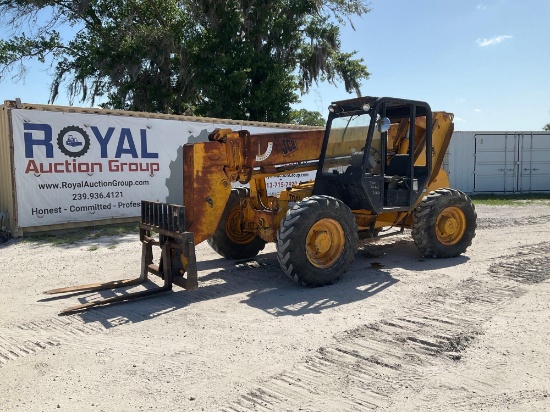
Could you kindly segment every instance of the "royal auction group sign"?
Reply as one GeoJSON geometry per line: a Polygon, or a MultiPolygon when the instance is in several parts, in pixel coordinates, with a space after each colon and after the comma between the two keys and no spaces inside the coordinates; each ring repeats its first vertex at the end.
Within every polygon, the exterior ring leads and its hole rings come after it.
{"type": "MultiPolygon", "coordinates": [[[[217,128],[243,129],[239,125],[117,116],[101,114],[68,113],[28,110],[12,110],[12,118],[18,226],[25,227],[114,218],[140,216],[141,199],[181,204],[183,195],[182,170],[182,146],[186,143],[206,141],[208,134],[217,128]]],[[[285,129],[246,126],[251,133],[264,133],[281,132],[285,129]]]]}

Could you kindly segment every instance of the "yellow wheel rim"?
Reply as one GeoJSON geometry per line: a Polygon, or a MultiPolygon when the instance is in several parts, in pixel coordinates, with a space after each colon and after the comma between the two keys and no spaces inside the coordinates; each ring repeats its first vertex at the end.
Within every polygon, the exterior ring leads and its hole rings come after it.
{"type": "Polygon", "coordinates": [[[345,243],[345,237],[344,232],[340,224],[335,219],[326,218],[318,221],[312,226],[307,235],[306,242],[306,254],[309,261],[312,265],[318,268],[323,269],[330,267],[338,260],[342,253],[345,243]]]}
{"type": "Polygon", "coordinates": [[[240,217],[240,208],[236,207],[231,211],[227,217],[226,222],[225,228],[227,236],[235,243],[244,245],[250,243],[255,238],[256,234],[254,233],[247,233],[242,231],[240,225],[241,220],[240,217]]]}
{"type": "Polygon", "coordinates": [[[463,238],[466,228],[466,218],[463,211],[460,208],[452,206],[445,209],[438,216],[436,223],[436,235],[439,242],[445,245],[450,246],[456,244],[463,238]]]}

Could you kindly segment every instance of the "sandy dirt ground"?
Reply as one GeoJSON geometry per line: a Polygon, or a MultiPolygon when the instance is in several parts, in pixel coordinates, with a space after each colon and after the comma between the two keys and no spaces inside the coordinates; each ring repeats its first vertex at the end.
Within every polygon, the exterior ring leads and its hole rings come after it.
{"type": "Polygon", "coordinates": [[[0,411],[280,411],[550,411],[550,205],[507,207],[478,206],[478,233],[466,255],[452,259],[433,260],[422,258],[408,233],[390,238],[363,242],[352,268],[337,285],[313,289],[297,286],[280,271],[272,244],[253,261],[239,262],[221,259],[205,243],[197,247],[200,288],[193,293],[179,288],[155,297],[67,316],[57,316],[62,308],[112,295],[112,291],[49,299],[42,291],[56,287],[138,275],[141,253],[137,235],[98,239],[71,245],[54,246],[46,243],[12,240],[0,245],[0,411]]]}

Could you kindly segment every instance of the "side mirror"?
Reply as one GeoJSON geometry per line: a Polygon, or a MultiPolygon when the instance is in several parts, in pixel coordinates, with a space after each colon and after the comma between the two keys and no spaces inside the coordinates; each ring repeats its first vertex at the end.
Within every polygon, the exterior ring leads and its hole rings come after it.
{"type": "Polygon", "coordinates": [[[384,133],[388,131],[390,127],[391,123],[390,119],[386,117],[382,117],[384,118],[380,118],[377,122],[377,128],[379,132],[384,133]]]}

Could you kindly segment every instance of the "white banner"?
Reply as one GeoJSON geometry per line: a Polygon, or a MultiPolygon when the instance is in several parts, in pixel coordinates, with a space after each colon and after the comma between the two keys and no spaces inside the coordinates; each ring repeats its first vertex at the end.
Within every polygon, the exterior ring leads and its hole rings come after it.
{"type": "MultiPolygon", "coordinates": [[[[207,135],[217,128],[229,128],[240,130],[243,126],[212,123],[206,123],[93,114],[52,112],[31,110],[12,110],[12,116],[18,223],[19,227],[39,226],[71,222],[90,221],[102,219],[139,216],[141,199],[178,204],[183,202],[182,161],[182,145],[189,142],[207,141],[207,135]]],[[[285,129],[245,126],[252,133],[284,132],[285,129]]],[[[272,180],[277,187],[284,181],[295,183],[291,177],[272,180]]],[[[273,192],[280,192],[280,188],[273,187],[273,192]]]]}

